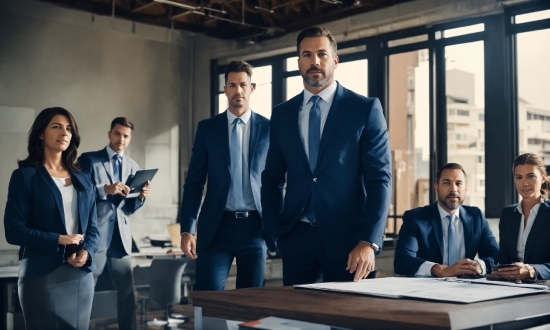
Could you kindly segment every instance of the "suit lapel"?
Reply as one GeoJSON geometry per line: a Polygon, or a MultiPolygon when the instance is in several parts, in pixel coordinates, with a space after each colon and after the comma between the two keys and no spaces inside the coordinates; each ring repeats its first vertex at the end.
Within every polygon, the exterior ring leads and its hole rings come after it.
{"type": "Polygon", "coordinates": [[[472,243],[473,239],[473,221],[471,217],[461,205],[460,208],[460,221],[462,221],[463,228],[464,232],[465,256],[467,259],[469,255],[470,256],[475,256],[476,251],[471,251],[474,247],[472,243]]]}
{"type": "Polygon", "coordinates": [[[78,199],[78,218],[80,225],[80,233],[84,235],[87,225],[87,218],[84,217],[88,214],[88,212],[86,203],[87,199],[85,193],[85,189],[83,186],[82,181],[81,174],[77,173],[72,173],[73,184],[77,193],[78,199]],[[78,180],[78,183],[73,182],[78,180]]]}
{"type": "Polygon", "coordinates": [[[131,168],[126,158],[128,156],[123,156],[122,159],[122,172],[121,181],[124,183],[126,183],[127,178],[130,176],[131,168]]]}
{"type": "MultiPolygon", "coordinates": [[[[521,222],[522,214],[518,211],[515,208],[512,214],[512,218],[508,220],[506,224],[508,233],[509,233],[507,238],[509,251],[517,251],[517,245],[520,226],[521,222]]],[[[517,261],[517,252],[512,260],[513,261],[517,261]]],[[[539,211],[540,213],[540,208],[539,211]]]]}
{"type": "MultiPolygon", "coordinates": [[[[542,203],[534,221],[528,237],[526,243],[524,256],[524,260],[530,260],[529,258],[534,248],[535,243],[542,231],[550,214],[550,207],[546,203],[542,203]]],[[[515,236],[518,237],[518,235],[515,236]]]]}
{"type": "Polygon", "coordinates": [[[255,150],[258,142],[262,127],[261,126],[260,120],[258,120],[257,115],[253,112],[252,111],[250,120],[251,122],[251,127],[249,145],[249,153],[248,157],[249,161],[249,169],[251,165],[255,154],[255,150]]]}
{"type": "Polygon", "coordinates": [[[60,191],[51,177],[49,173],[44,166],[40,166],[37,171],[40,176],[45,182],[51,191],[53,195],[64,227],[66,226],[63,207],[61,192],[60,191]]]}
{"type": "Polygon", "coordinates": [[[216,129],[214,133],[218,135],[218,138],[221,143],[222,157],[226,164],[229,173],[231,173],[231,166],[229,144],[229,133],[228,124],[227,109],[224,113],[220,114],[217,118],[216,129]]]}
{"type": "Polygon", "coordinates": [[[288,101],[287,105],[288,111],[290,115],[287,117],[291,122],[287,123],[289,130],[289,134],[288,139],[291,141],[300,141],[300,143],[291,143],[296,149],[296,151],[305,166],[309,169],[309,162],[305,151],[305,147],[300,133],[299,126],[299,118],[300,110],[302,107],[304,95],[303,91],[295,97],[288,101]]]}
{"type": "Polygon", "coordinates": [[[322,159],[323,152],[330,138],[340,119],[344,112],[345,107],[347,102],[346,93],[345,89],[338,82],[334,82],[338,84],[329,113],[324,126],[319,148],[318,159],[317,165],[319,164],[319,160],[322,159]]]}
{"type": "Polygon", "coordinates": [[[432,224],[436,240],[439,246],[440,256],[441,254],[441,260],[443,261],[444,246],[443,239],[443,234],[440,215],[437,206],[437,202],[431,205],[431,207],[430,214],[431,212],[432,224]]]}
{"type": "Polygon", "coordinates": [[[112,167],[109,156],[107,152],[106,148],[101,151],[101,161],[109,178],[111,184],[113,184],[114,183],[113,178],[113,172],[112,167]]]}

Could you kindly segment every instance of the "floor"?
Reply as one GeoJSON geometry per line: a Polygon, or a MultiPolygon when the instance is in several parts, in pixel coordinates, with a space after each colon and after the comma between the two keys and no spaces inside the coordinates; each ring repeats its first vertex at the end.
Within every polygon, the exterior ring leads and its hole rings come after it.
{"type": "MultiPolygon", "coordinates": [[[[137,318],[138,330],[171,330],[182,329],[193,330],[193,305],[176,305],[173,309],[173,313],[179,313],[190,317],[190,322],[185,322],[180,324],[176,327],[162,326],[150,326],[146,324],[139,326],[140,319],[139,314],[137,318]]],[[[109,330],[118,329],[118,324],[117,326],[116,320],[105,320],[109,324],[100,324],[104,322],[92,320],[90,326],[90,330],[109,330]]],[[[164,313],[163,311],[149,311],[147,315],[147,321],[151,321],[155,319],[163,319],[164,313]]]]}

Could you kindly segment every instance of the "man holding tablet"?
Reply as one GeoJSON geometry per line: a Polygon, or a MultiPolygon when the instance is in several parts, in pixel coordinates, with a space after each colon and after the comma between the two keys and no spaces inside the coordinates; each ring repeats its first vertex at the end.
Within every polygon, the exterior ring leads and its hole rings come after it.
{"type": "Polygon", "coordinates": [[[125,117],[117,117],[112,121],[110,131],[108,132],[109,144],[106,148],[93,152],[83,153],[79,160],[82,170],[88,173],[97,188],[97,209],[98,227],[100,234],[99,246],[95,258],[97,267],[94,271],[94,279],[97,279],[105,268],[118,293],[118,329],[136,329],[136,312],[132,268],[130,256],[132,244],[131,231],[127,217],[133,213],[142,206],[150,189],[150,182],[144,185],[137,197],[131,198],[125,198],[131,190],[125,183],[130,175],[135,175],[139,168],[137,163],[124,153],[130,142],[134,128],[134,124],[125,117]]]}

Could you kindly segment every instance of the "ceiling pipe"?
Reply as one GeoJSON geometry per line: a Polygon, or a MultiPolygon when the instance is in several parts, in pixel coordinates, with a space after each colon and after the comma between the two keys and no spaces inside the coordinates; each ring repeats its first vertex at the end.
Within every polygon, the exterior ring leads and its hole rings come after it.
{"type": "Polygon", "coordinates": [[[174,1],[166,0],[152,0],[155,2],[166,4],[182,8],[192,10],[197,10],[201,8],[200,6],[192,6],[180,3],[174,1]]]}

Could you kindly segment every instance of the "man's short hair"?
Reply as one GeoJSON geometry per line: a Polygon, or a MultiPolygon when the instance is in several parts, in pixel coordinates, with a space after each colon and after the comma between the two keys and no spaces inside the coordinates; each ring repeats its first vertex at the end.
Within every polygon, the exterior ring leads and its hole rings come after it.
{"type": "Polygon", "coordinates": [[[236,73],[242,72],[246,72],[249,78],[251,79],[253,71],[253,66],[248,63],[245,61],[232,61],[226,66],[225,75],[225,83],[227,83],[228,75],[233,72],[236,73]]]}
{"type": "Polygon", "coordinates": [[[134,124],[129,120],[125,117],[118,117],[112,120],[110,129],[111,131],[116,125],[117,124],[130,128],[133,132],[134,128],[134,124]]]}
{"type": "Polygon", "coordinates": [[[337,54],[337,45],[336,41],[329,30],[326,28],[317,26],[313,26],[305,29],[300,32],[297,38],[297,46],[298,56],[300,56],[300,45],[303,39],[307,38],[322,37],[326,37],[329,39],[333,54],[335,57],[337,54]]]}
{"type": "Polygon", "coordinates": [[[439,183],[441,176],[441,175],[443,171],[448,169],[452,170],[459,169],[463,171],[466,180],[467,182],[467,175],[464,169],[460,164],[456,163],[448,163],[442,166],[438,169],[436,177],[437,177],[437,181],[435,182],[439,183]]]}

